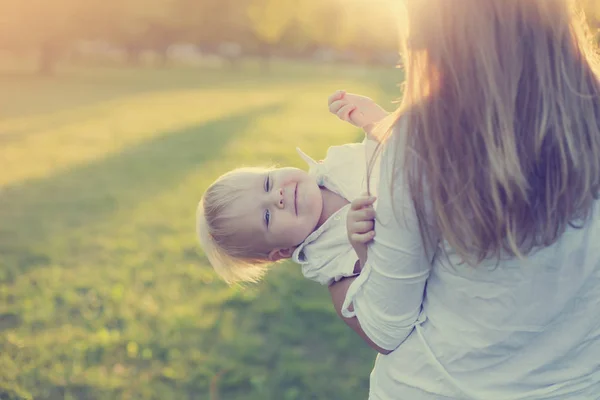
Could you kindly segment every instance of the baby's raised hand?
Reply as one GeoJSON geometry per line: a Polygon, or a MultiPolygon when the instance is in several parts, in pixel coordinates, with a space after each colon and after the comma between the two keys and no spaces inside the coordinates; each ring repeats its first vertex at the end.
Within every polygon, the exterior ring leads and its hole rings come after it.
{"type": "Polygon", "coordinates": [[[374,124],[381,120],[389,114],[371,99],[365,96],[349,93],[342,90],[338,90],[331,95],[328,99],[329,112],[337,115],[342,120],[348,122],[355,126],[363,129],[369,133],[374,124]]]}
{"type": "Polygon", "coordinates": [[[347,230],[348,238],[356,253],[359,259],[360,267],[363,267],[367,260],[367,245],[375,236],[374,226],[375,212],[373,204],[377,198],[364,194],[351,202],[351,207],[347,215],[347,230]]]}

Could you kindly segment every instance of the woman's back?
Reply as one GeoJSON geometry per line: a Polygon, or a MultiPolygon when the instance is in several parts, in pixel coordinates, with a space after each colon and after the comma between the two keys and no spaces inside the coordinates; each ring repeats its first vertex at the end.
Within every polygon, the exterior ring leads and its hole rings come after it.
{"type": "Polygon", "coordinates": [[[379,360],[374,375],[380,386],[387,387],[392,399],[400,393],[407,398],[427,398],[423,391],[453,398],[502,399],[600,398],[600,274],[600,202],[596,202],[591,220],[581,229],[570,229],[552,246],[533,252],[523,261],[515,259],[498,262],[485,262],[475,268],[460,263],[460,259],[451,249],[447,249],[447,256],[437,255],[428,281],[423,306],[423,316],[428,320],[417,326],[414,334],[394,352],[379,360]]]}
{"type": "Polygon", "coordinates": [[[424,238],[444,238],[432,265],[422,305],[427,321],[416,325],[416,332],[397,351],[392,369],[398,370],[404,347],[421,348],[421,358],[444,383],[452,382],[458,398],[470,396],[481,399],[568,397],[582,398],[581,389],[595,394],[583,398],[600,398],[600,199],[600,85],[597,55],[587,39],[581,19],[569,0],[459,0],[451,3],[440,0],[426,7],[418,2],[412,4],[411,47],[407,53],[407,85],[403,101],[408,119],[408,149],[403,165],[424,238]]]}

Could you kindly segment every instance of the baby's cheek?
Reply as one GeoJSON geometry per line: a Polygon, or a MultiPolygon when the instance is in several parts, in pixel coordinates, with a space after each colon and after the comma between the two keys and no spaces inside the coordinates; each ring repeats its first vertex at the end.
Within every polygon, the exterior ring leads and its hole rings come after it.
{"type": "Polygon", "coordinates": [[[290,218],[284,225],[284,229],[281,229],[278,233],[280,239],[284,241],[289,245],[294,245],[299,243],[303,241],[307,235],[306,236],[304,232],[305,230],[302,224],[299,224],[298,221],[294,221],[290,218]]]}

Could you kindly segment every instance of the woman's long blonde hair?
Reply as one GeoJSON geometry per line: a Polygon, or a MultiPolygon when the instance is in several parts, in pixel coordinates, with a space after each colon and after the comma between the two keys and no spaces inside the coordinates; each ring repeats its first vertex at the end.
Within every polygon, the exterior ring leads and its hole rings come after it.
{"type": "Polygon", "coordinates": [[[512,256],[523,257],[536,248],[552,245],[570,226],[580,226],[589,218],[594,200],[598,198],[600,186],[600,88],[597,59],[582,17],[570,0],[408,0],[409,36],[404,54],[405,80],[404,94],[396,119],[405,118],[408,125],[406,147],[394,149],[404,152],[404,168],[424,239],[442,238],[471,266],[490,257],[512,256]]]}

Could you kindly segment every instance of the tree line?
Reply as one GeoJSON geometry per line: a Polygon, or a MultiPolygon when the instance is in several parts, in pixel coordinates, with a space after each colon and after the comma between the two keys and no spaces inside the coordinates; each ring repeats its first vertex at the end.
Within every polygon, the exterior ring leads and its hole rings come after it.
{"type": "MultiPolygon", "coordinates": [[[[0,49],[16,52],[35,51],[39,54],[39,69],[43,72],[51,72],[55,63],[78,41],[87,40],[103,41],[123,49],[133,62],[142,51],[151,50],[166,57],[169,46],[175,43],[187,43],[195,45],[207,52],[214,51],[224,43],[235,43],[247,53],[267,57],[274,53],[300,56],[312,53],[318,49],[329,49],[342,52],[349,51],[365,59],[386,52],[395,52],[398,47],[399,23],[397,6],[400,0],[121,0],[0,0],[0,49]]],[[[580,0],[587,10],[588,19],[594,30],[600,29],[600,0],[580,0]]]]}

